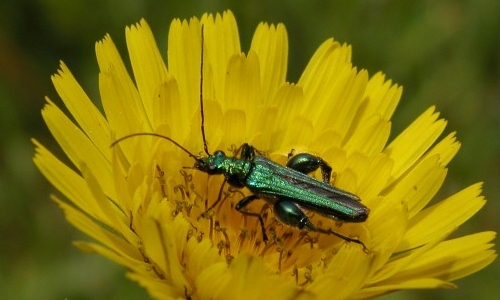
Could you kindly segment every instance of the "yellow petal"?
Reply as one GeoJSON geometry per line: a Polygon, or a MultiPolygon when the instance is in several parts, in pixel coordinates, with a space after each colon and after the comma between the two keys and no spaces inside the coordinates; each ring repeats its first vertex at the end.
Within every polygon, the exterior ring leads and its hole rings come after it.
{"type": "Polygon", "coordinates": [[[446,170],[440,165],[438,155],[433,155],[435,156],[422,158],[408,173],[401,177],[399,181],[392,185],[386,190],[386,194],[396,196],[407,205],[409,217],[412,217],[420,211],[432,198],[440,188],[446,176],[446,170]]]}
{"type": "Polygon", "coordinates": [[[143,128],[148,129],[150,126],[148,119],[138,92],[117,50],[110,37],[106,36],[102,41],[96,43],[96,53],[100,69],[99,80],[99,87],[101,99],[109,125],[116,131],[117,136],[121,136],[133,132],[137,132],[143,128]]]}
{"type": "Polygon", "coordinates": [[[366,119],[362,125],[361,123],[346,142],[344,148],[347,152],[359,152],[369,156],[380,153],[385,146],[390,134],[391,124],[386,120],[380,118],[380,115],[376,114],[366,119]]]}
{"type": "Polygon", "coordinates": [[[493,232],[482,232],[443,242],[430,250],[423,253],[418,259],[407,265],[404,271],[397,273],[392,280],[397,281],[409,280],[410,278],[421,277],[433,277],[451,281],[468,275],[482,268],[492,262],[497,257],[493,250],[487,250],[494,246],[490,242],[497,235],[493,232]]]}
{"type": "Polygon", "coordinates": [[[365,288],[353,296],[352,299],[363,299],[372,298],[378,296],[405,289],[420,289],[443,288],[456,288],[456,285],[447,281],[433,278],[419,278],[417,279],[409,280],[402,283],[395,284],[391,284],[376,286],[365,288]]]}
{"type": "Polygon", "coordinates": [[[442,166],[446,166],[457,153],[460,148],[460,143],[456,140],[455,133],[451,133],[432,148],[426,155],[430,157],[437,154],[439,158],[439,162],[442,166]]]}
{"type": "Polygon", "coordinates": [[[106,149],[109,147],[110,135],[110,131],[108,123],[83,90],[71,73],[65,64],[61,62],[58,74],[52,76],[52,81],[58,93],[71,114],[82,129],[93,142],[98,149],[106,149]]]}
{"type": "MultiPolygon", "coordinates": [[[[403,88],[400,86],[393,84],[391,80],[386,80],[384,73],[378,72],[370,78],[366,87],[365,97],[366,101],[366,107],[364,110],[364,116],[369,117],[374,114],[380,115],[381,119],[386,120],[390,119],[401,97],[403,88]]],[[[359,122],[363,122],[365,118],[361,117],[359,122]]]]}
{"type": "Polygon", "coordinates": [[[232,56],[227,67],[225,91],[223,104],[224,103],[223,110],[237,109],[241,109],[249,115],[249,119],[253,119],[256,117],[252,114],[256,111],[255,106],[259,104],[262,100],[261,82],[260,75],[260,66],[259,59],[255,52],[250,52],[246,58],[243,54],[232,56]]]}
{"type": "Polygon", "coordinates": [[[347,134],[351,127],[362,101],[368,79],[368,73],[364,70],[357,72],[356,68],[352,68],[350,65],[346,65],[343,69],[339,71],[335,79],[331,84],[331,95],[326,90],[323,95],[324,99],[319,98],[312,100],[315,102],[305,111],[309,115],[315,108],[320,112],[315,119],[313,112],[310,117],[315,121],[315,129],[322,130],[325,128],[329,128],[342,135],[344,143],[347,134]],[[320,103],[324,103],[324,107],[321,107],[320,103]]]}
{"type": "Polygon", "coordinates": [[[49,101],[42,111],[42,115],[52,134],[73,164],[78,166],[83,162],[87,164],[97,175],[106,194],[114,199],[115,193],[113,187],[113,177],[110,168],[110,148],[98,149],[80,129],[67,118],[59,108],[49,101]]]}
{"type": "Polygon", "coordinates": [[[261,75],[260,73],[262,88],[262,97],[264,101],[270,101],[280,86],[285,83],[288,58],[288,40],[286,31],[283,24],[278,24],[277,26],[260,23],[256,29],[251,43],[250,52],[255,52],[259,58],[261,75]]]}
{"type": "Polygon", "coordinates": [[[34,162],[38,168],[51,184],[59,190],[66,198],[71,200],[77,207],[91,215],[97,217],[91,209],[88,201],[92,196],[84,180],[70,168],[63,163],[37,141],[36,140],[32,140],[36,148],[36,153],[34,158],[34,162]]]}
{"type": "Polygon", "coordinates": [[[158,96],[160,85],[168,79],[167,70],[153,36],[151,30],[145,20],[141,20],[140,23],[126,28],[126,39],[131,63],[135,78],[136,85],[140,95],[142,104],[151,123],[153,119],[153,102],[158,96]]]}
{"type": "MultiPolygon", "coordinates": [[[[95,243],[79,241],[75,241],[73,244],[81,250],[88,253],[96,253],[101,255],[110,260],[115,262],[120,265],[134,270],[138,272],[143,272],[146,268],[145,263],[144,265],[140,264],[138,260],[132,259],[130,253],[118,252],[105,246],[95,243]],[[140,265],[140,267],[137,266],[140,265]]],[[[122,246],[120,249],[121,250],[125,249],[122,246]]]]}
{"type": "Polygon", "coordinates": [[[435,237],[432,241],[426,244],[421,247],[397,254],[391,257],[383,257],[389,259],[383,263],[385,264],[377,265],[377,269],[367,283],[368,286],[377,285],[390,285],[395,283],[394,278],[398,274],[414,261],[418,260],[425,253],[434,247],[445,239],[449,234],[449,232],[437,237],[435,237]]]}
{"type": "Polygon", "coordinates": [[[168,130],[163,133],[175,140],[179,140],[187,135],[187,131],[186,126],[180,126],[184,121],[181,115],[177,113],[181,108],[178,107],[182,105],[176,80],[172,78],[167,80],[160,85],[158,96],[153,98],[153,124],[158,127],[166,123],[168,126],[168,130]]]}
{"type": "Polygon", "coordinates": [[[426,152],[442,132],[446,124],[446,122],[442,119],[436,121],[439,115],[438,113],[434,113],[434,107],[431,107],[419,117],[397,137],[391,143],[385,150],[384,152],[392,158],[395,163],[393,171],[393,178],[396,179],[400,176],[414,164],[422,154],[426,152]]]}
{"type": "MultiPolygon", "coordinates": [[[[241,54],[240,42],[238,30],[235,18],[231,11],[225,11],[222,15],[217,13],[214,17],[210,14],[204,14],[201,19],[201,23],[204,24],[204,55],[205,59],[204,64],[204,74],[205,88],[204,97],[208,99],[224,99],[226,72],[229,60],[234,56],[241,54]]],[[[200,62],[198,57],[194,60],[200,62]]],[[[198,65],[198,74],[200,69],[198,65]]]]}
{"type": "Polygon", "coordinates": [[[475,184],[457,193],[445,200],[441,201],[422,211],[410,219],[409,225],[406,234],[402,241],[403,248],[413,248],[432,240],[435,236],[439,236],[446,232],[449,232],[463,223],[475,214],[485,203],[484,197],[480,196],[481,190],[481,184],[475,184]]]}
{"type": "Polygon", "coordinates": [[[127,215],[119,205],[121,203],[112,202],[105,194],[97,179],[85,163],[80,166],[82,174],[93,196],[86,200],[89,202],[89,209],[96,214],[100,222],[117,232],[121,232],[127,240],[133,240],[129,227],[127,215]]]}
{"type": "Polygon", "coordinates": [[[95,220],[90,218],[82,212],[68,204],[65,203],[53,195],[52,198],[61,208],[64,211],[66,219],[77,228],[89,236],[100,242],[104,246],[98,246],[107,252],[111,251],[110,257],[115,261],[132,269],[137,263],[136,259],[141,259],[135,245],[130,243],[122,236],[115,234],[119,231],[114,231],[106,229],[102,224],[98,224],[95,220]]]}
{"type": "Polygon", "coordinates": [[[345,246],[341,247],[330,262],[326,272],[317,278],[316,277],[307,289],[315,293],[318,299],[347,299],[351,293],[360,287],[366,279],[365,276],[367,275],[370,263],[370,256],[362,251],[352,251],[355,246],[353,245],[345,244],[345,246]],[[331,291],[337,291],[334,293],[331,291]]]}

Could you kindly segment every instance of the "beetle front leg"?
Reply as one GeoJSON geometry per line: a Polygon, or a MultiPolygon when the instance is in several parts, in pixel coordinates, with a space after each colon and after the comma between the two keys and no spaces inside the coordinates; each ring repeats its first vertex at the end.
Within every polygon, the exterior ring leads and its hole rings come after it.
{"type": "Polygon", "coordinates": [[[329,184],[332,172],[331,166],[324,160],[320,157],[307,153],[300,153],[289,158],[287,162],[286,166],[302,173],[307,174],[317,170],[319,168],[321,168],[322,178],[324,182],[329,184]]]}
{"type": "Polygon", "coordinates": [[[262,216],[258,213],[249,212],[244,210],[243,210],[248,204],[254,200],[258,199],[260,198],[256,195],[251,195],[242,199],[236,204],[235,209],[241,213],[245,215],[256,217],[258,218],[261,226],[263,239],[266,244],[268,240],[268,238],[265,229],[264,222],[262,216]]]}
{"type": "Polygon", "coordinates": [[[240,154],[240,158],[244,159],[245,160],[253,160],[253,159],[255,156],[256,149],[251,145],[247,144],[249,143],[245,143],[240,146],[240,147],[236,149],[235,154],[235,155],[240,154]]]}

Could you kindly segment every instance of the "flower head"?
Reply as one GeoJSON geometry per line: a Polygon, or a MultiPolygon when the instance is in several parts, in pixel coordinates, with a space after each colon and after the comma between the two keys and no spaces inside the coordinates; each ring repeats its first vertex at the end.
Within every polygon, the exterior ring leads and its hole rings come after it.
{"type": "MultiPolygon", "coordinates": [[[[286,82],[288,43],[284,26],[261,24],[256,29],[249,52],[242,53],[235,19],[229,11],[221,15],[207,15],[187,21],[173,20],[168,37],[168,65],[164,63],[148,25],[143,21],[126,29],[127,44],[133,73],[132,79],[109,35],[96,44],[100,72],[99,85],[104,115],[90,100],[63,62],[53,79],[54,84],[73,120],[48,99],[42,113],[51,132],[73,164],[69,167],[36,141],[35,164],[68,202],[54,195],[53,199],[63,210],[69,222],[94,240],[75,243],[83,250],[98,253],[126,267],[130,278],[139,282],[156,298],[190,297],[204,299],[260,298],[285,299],[327,299],[364,298],[403,289],[453,287],[452,281],[478,271],[493,261],[497,255],[491,248],[495,232],[484,232],[447,240],[450,233],[476,213],[485,203],[480,184],[474,184],[444,200],[429,204],[445,179],[447,165],[460,148],[454,133],[440,139],[446,123],[432,107],[423,113],[389,144],[390,120],[403,90],[379,73],[369,77],[367,70],[358,70],[351,64],[351,48],[329,39],[319,47],[296,84],[286,82]],[[274,198],[263,192],[237,212],[235,208],[241,199],[253,195],[248,189],[231,186],[231,177],[224,185],[224,177],[200,171],[199,159],[222,149],[229,156],[243,157],[241,146],[245,143],[252,145],[258,155],[285,166],[290,154],[306,152],[323,159],[333,168],[331,185],[358,196],[370,211],[367,221],[355,223],[334,221],[321,215],[319,210],[303,209],[312,224],[323,231],[305,231],[279,222],[272,210],[274,198]],[[136,133],[152,133],[168,137],[134,136],[110,146],[118,138],[136,133]],[[359,244],[328,234],[329,229],[366,246],[367,251],[359,244]]],[[[246,175],[248,164],[236,170],[237,175],[246,175]]],[[[227,170],[236,168],[235,161],[225,161],[227,170]]],[[[320,183],[322,173],[312,174],[320,183]]]]}

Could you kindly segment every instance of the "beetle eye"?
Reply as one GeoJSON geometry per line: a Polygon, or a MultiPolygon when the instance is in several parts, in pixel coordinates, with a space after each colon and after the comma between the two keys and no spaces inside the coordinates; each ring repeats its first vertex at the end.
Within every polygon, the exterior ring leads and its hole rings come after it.
{"type": "Polygon", "coordinates": [[[216,166],[212,164],[209,164],[206,169],[206,172],[210,175],[214,175],[216,174],[218,170],[216,166]]]}

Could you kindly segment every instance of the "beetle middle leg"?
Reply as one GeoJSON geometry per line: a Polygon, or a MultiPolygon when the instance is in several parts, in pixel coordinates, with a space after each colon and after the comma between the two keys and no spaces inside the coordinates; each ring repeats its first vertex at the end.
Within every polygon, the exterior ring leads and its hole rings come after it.
{"type": "Polygon", "coordinates": [[[236,204],[235,209],[241,213],[245,215],[256,217],[258,218],[261,226],[263,239],[266,244],[268,240],[268,238],[265,229],[264,222],[262,216],[258,213],[249,212],[244,210],[243,210],[248,204],[254,200],[258,199],[260,198],[256,195],[251,195],[242,199],[236,204]]]}
{"type": "Polygon", "coordinates": [[[328,183],[329,185],[332,173],[332,169],[330,165],[324,160],[320,157],[307,153],[301,153],[292,156],[292,153],[290,153],[286,166],[302,173],[308,174],[315,171],[320,167],[322,175],[323,182],[328,183]]]}

